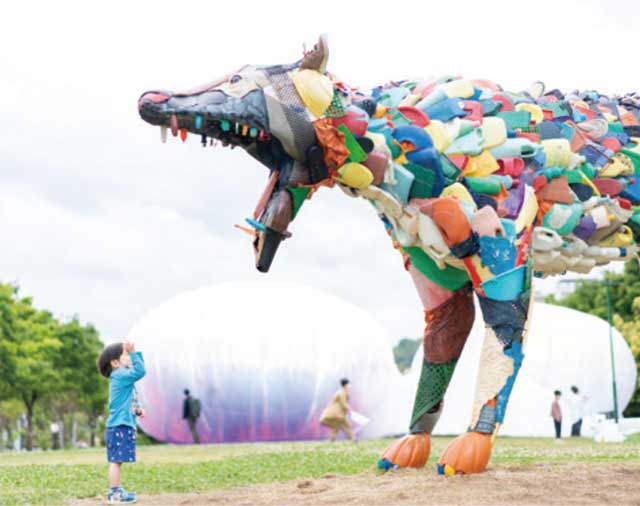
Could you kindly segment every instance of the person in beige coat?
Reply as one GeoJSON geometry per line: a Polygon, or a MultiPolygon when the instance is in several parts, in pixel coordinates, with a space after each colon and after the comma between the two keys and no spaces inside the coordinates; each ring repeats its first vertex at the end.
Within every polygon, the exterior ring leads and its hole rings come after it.
{"type": "Polygon", "coordinates": [[[331,429],[330,437],[331,441],[335,441],[338,432],[342,430],[351,441],[353,437],[351,426],[347,418],[347,414],[351,409],[348,403],[348,396],[349,380],[344,377],[341,381],[341,388],[335,394],[331,402],[322,413],[320,423],[331,429]]]}

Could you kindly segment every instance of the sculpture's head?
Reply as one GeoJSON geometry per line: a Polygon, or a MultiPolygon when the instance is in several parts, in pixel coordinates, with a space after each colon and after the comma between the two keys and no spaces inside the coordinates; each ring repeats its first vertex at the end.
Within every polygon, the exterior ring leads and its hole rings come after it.
{"type": "Polygon", "coordinates": [[[263,66],[247,65],[213,82],[192,90],[181,92],[172,92],[156,90],[143,93],[138,102],[139,113],[147,123],[161,126],[163,138],[169,128],[174,136],[190,133],[201,135],[203,143],[219,141],[225,146],[240,146],[271,171],[269,181],[251,222],[255,230],[256,267],[262,272],[267,272],[280,242],[291,234],[286,230],[300,204],[294,202],[290,188],[321,182],[329,176],[321,151],[317,144],[312,111],[314,97],[333,93],[333,85],[325,73],[328,50],[325,37],[321,37],[313,50],[306,53],[301,61],[289,65],[263,66]]]}

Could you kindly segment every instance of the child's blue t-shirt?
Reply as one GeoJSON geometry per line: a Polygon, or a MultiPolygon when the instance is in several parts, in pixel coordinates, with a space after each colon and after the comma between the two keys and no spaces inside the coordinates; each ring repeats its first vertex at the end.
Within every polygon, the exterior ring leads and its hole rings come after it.
{"type": "Polygon", "coordinates": [[[113,371],[110,376],[109,403],[109,416],[106,423],[106,427],[114,427],[120,425],[125,425],[136,429],[136,418],[134,402],[134,383],[143,377],[145,373],[144,361],[141,352],[132,352],[130,355],[133,367],[129,368],[122,367],[113,371]]]}

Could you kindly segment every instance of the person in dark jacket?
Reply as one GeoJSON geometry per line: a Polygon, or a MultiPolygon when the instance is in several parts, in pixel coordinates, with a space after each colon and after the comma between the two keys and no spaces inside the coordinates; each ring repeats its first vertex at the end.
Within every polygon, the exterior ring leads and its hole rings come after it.
{"type": "Polygon", "coordinates": [[[184,392],[185,398],[183,404],[183,419],[187,420],[191,432],[193,437],[193,442],[198,445],[200,442],[196,427],[196,422],[200,415],[200,401],[192,396],[191,395],[189,389],[185,389],[184,392]]]}

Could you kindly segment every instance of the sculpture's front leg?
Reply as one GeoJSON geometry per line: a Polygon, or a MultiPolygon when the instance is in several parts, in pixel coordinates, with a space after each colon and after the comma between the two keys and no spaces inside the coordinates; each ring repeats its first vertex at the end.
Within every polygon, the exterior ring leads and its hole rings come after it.
{"type": "Polygon", "coordinates": [[[408,267],[417,288],[425,309],[426,326],[423,338],[424,359],[410,424],[410,434],[395,442],[384,451],[379,464],[382,469],[392,466],[407,467],[423,467],[427,460],[430,450],[430,435],[443,410],[443,398],[473,323],[474,317],[473,295],[469,284],[456,291],[449,290],[429,280],[412,266],[408,267]]]}
{"type": "Polygon", "coordinates": [[[477,473],[485,470],[501,423],[503,422],[510,394],[524,357],[523,353],[532,303],[531,290],[525,290],[516,298],[510,301],[498,301],[479,295],[480,304],[486,327],[486,332],[480,359],[475,398],[468,432],[460,436],[448,445],[438,462],[438,473],[449,475],[460,473],[477,473]]]}

